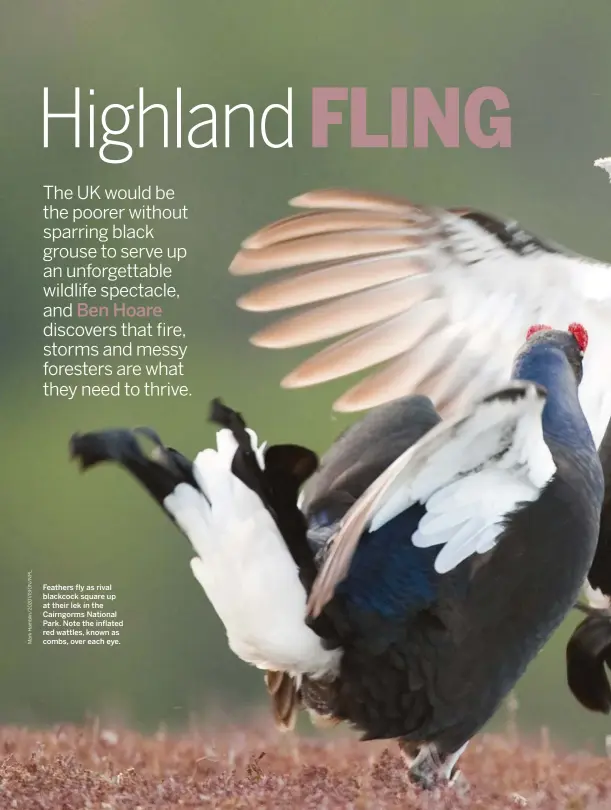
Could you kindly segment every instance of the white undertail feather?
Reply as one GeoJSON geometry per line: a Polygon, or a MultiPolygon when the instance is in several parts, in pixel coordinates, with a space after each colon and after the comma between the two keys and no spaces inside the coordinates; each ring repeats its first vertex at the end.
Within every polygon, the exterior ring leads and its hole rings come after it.
{"type": "MultiPolygon", "coordinates": [[[[191,568],[225,627],[230,648],[241,659],[260,668],[318,677],[336,670],[341,653],[323,649],[320,638],[305,624],[306,592],[299,579],[298,570],[273,519],[257,495],[230,471],[237,444],[229,429],[217,432],[217,450],[207,449],[198,454],[194,464],[194,476],[204,495],[185,483],[179,485],[164,501],[164,505],[190,540],[197,555],[191,562],[191,568]]],[[[263,464],[263,446],[257,447],[256,433],[249,431],[259,464],[263,464]]]]}

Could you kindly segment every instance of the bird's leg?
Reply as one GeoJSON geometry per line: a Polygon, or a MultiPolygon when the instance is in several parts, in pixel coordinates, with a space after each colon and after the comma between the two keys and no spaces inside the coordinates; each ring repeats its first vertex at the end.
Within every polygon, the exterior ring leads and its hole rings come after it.
{"type": "Polygon", "coordinates": [[[417,756],[422,747],[422,743],[417,743],[409,740],[399,739],[398,743],[401,753],[406,761],[409,768],[417,756]]]}
{"type": "Polygon", "coordinates": [[[447,754],[439,752],[435,744],[425,744],[419,747],[406,741],[400,741],[399,745],[405,756],[409,758],[414,757],[410,764],[408,773],[410,781],[426,789],[431,789],[445,784],[456,785],[461,772],[455,770],[455,766],[466,747],[467,743],[455,752],[447,754]]]}

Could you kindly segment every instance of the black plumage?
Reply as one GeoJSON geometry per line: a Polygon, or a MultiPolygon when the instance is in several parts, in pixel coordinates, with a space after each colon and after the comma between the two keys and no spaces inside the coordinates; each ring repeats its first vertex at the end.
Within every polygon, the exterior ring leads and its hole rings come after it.
{"type": "MultiPolygon", "coordinates": [[[[369,616],[363,615],[358,645],[343,654],[341,678],[329,685],[327,706],[321,702],[319,685],[312,686],[312,701],[319,712],[354,721],[367,730],[366,737],[392,736],[411,742],[434,739],[438,750],[455,751],[487,720],[572,605],[593,554],[602,481],[591,441],[584,448],[546,437],[559,472],[537,502],[515,513],[497,547],[485,557],[466,561],[442,581],[435,604],[413,615],[399,628],[394,639],[369,616]],[[578,526],[585,515],[587,540],[578,526]],[[578,502],[580,517],[566,504],[578,502]],[[548,608],[545,620],[541,614],[544,604],[548,608]],[[581,531],[579,542],[572,532],[581,531]]],[[[322,462],[320,471],[307,483],[304,509],[310,524],[320,525],[320,510],[337,520],[346,504],[359,497],[379,473],[378,458],[390,463],[418,438],[418,423],[430,429],[438,419],[429,400],[418,396],[375,409],[341,439],[322,462]],[[367,453],[374,456],[368,477],[367,453]],[[351,471],[342,478],[341,469],[351,471]],[[332,470],[339,471],[334,482],[332,470]]],[[[307,703],[310,685],[306,678],[301,690],[307,703]]]]}
{"type": "Polygon", "coordinates": [[[592,587],[599,590],[604,594],[611,596],[611,421],[604,435],[599,451],[599,455],[603,471],[605,484],[605,491],[601,516],[599,539],[594,559],[588,577],[589,582],[592,587]]]}
{"type": "Polygon", "coordinates": [[[604,667],[611,669],[611,614],[609,610],[592,608],[581,604],[578,608],[587,614],[587,618],[581,622],[572,635],[567,645],[567,676],[569,687],[579,702],[587,709],[604,713],[611,713],[611,687],[604,667]]]}
{"type": "Polygon", "coordinates": [[[611,425],[610,421],[599,449],[599,455],[605,480],[605,492],[602,507],[598,545],[588,576],[589,587],[599,592],[596,601],[607,605],[602,607],[580,604],[579,608],[587,617],[580,623],[571,636],[567,645],[566,654],[568,684],[574,696],[587,709],[607,714],[611,712],[611,685],[609,680],[611,668],[611,425]]]}
{"type": "MultiPolygon", "coordinates": [[[[531,335],[515,360],[513,382],[484,398],[462,417],[443,422],[429,399],[415,395],[375,409],[338,439],[315,472],[316,456],[294,445],[266,449],[262,468],[241,416],[216,404],[212,416],[235,436],[231,473],[255,493],[272,516],[309,596],[309,625],[321,642],[301,668],[272,668],[269,654],[242,658],[267,669],[266,680],[280,724],[289,725],[298,704],[324,720],[349,722],[361,731],[364,739],[397,738],[406,753],[417,755],[409,770],[412,778],[428,786],[450,776],[464,746],[485,723],[572,606],[595,555],[604,482],[600,462],[577,397],[583,350],[578,331],[560,332],[542,328],[531,335]],[[300,511],[295,503],[299,486],[308,476],[300,511]]],[[[139,479],[189,536],[205,567],[207,558],[180,508],[180,496],[191,487],[209,503],[202,468],[157,442],[154,460],[146,459],[131,433],[114,431],[73,437],[72,450],[87,466],[105,459],[118,461],[139,479]]],[[[224,618],[233,650],[239,648],[224,618]]],[[[248,589],[248,580],[232,585],[248,589]]]]}

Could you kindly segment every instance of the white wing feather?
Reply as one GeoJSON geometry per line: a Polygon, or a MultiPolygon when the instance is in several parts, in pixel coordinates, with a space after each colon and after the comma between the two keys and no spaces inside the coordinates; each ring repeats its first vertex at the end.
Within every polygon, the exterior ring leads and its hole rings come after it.
{"type": "Polygon", "coordinates": [[[541,322],[563,330],[573,321],[583,322],[590,335],[579,399],[598,445],[611,415],[611,377],[604,373],[611,350],[611,267],[570,253],[559,247],[545,244],[516,225],[472,212],[425,208],[401,199],[342,190],[312,191],[292,201],[294,205],[315,210],[266,227],[246,240],[230,267],[233,274],[246,275],[293,267],[301,268],[297,274],[253,290],[238,301],[242,308],[270,312],[314,303],[299,313],[263,329],[252,338],[255,344],[271,348],[299,346],[347,333],[345,337],[305,361],[282,381],[286,387],[308,386],[389,361],[342,396],[333,406],[340,411],[363,410],[410,393],[426,393],[444,413],[457,413],[473,399],[502,384],[509,376],[511,363],[530,325],[541,322]]]}
{"type": "Polygon", "coordinates": [[[463,416],[443,421],[397,459],[373,484],[346,515],[311,594],[310,608],[316,614],[333,592],[335,585],[345,574],[359,539],[365,529],[378,530],[396,516],[418,502],[426,506],[427,511],[411,540],[418,547],[441,546],[434,565],[439,574],[449,571],[474,554],[482,554],[493,549],[504,528],[506,519],[520,504],[535,501],[557,471],[551,453],[543,437],[541,417],[545,401],[544,391],[533,384],[517,382],[477,403],[463,416]]]}

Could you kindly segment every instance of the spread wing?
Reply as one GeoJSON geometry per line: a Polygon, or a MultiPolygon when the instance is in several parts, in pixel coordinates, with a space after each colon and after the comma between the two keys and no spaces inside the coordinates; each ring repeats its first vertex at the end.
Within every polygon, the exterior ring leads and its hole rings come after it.
{"type": "Polygon", "coordinates": [[[504,530],[506,517],[522,504],[536,500],[556,471],[555,463],[543,437],[541,419],[545,398],[544,390],[531,383],[516,382],[490,395],[471,408],[465,416],[445,420],[434,427],[386,469],[347,512],[331,544],[328,554],[311,591],[308,606],[315,617],[333,595],[336,585],[345,578],[359,541],[365,531],[375,532],[419,502],[427,508],[412,538],[412,543],[419,548],[439,547],[434,566],[437,574],[447,573],[473,554],[483,554],[491,550],[504,530]]]}
{"type": "Polygon", "coordinates": [[[563,330],[574,320],[585,324],[590,336],[579,398],[597,444],[611,416],[611,376],[606,371],[611,344],[611,268],[541,240],[515,224],[470,209],[448,210],[414,205],[404,199],[342,190],[311,191],[291,201],[294,206],[313,210],[274,223],[246,239],[229,269],[238,276],[295,268],[297,272],[248,292],[237,303],[244,309],[265,312],[302,308],[256,333],[251,341],[267,348],[287,348],[340,338],[306,360],[283,380],[284,387],[308,386],[381,365],[350,389],[333,406],[340,411],[361,411],[413,392],[429,395],[439,410],[447,415],[507,380],[513,358],[531,324],[542,322],[563,330]]]}

